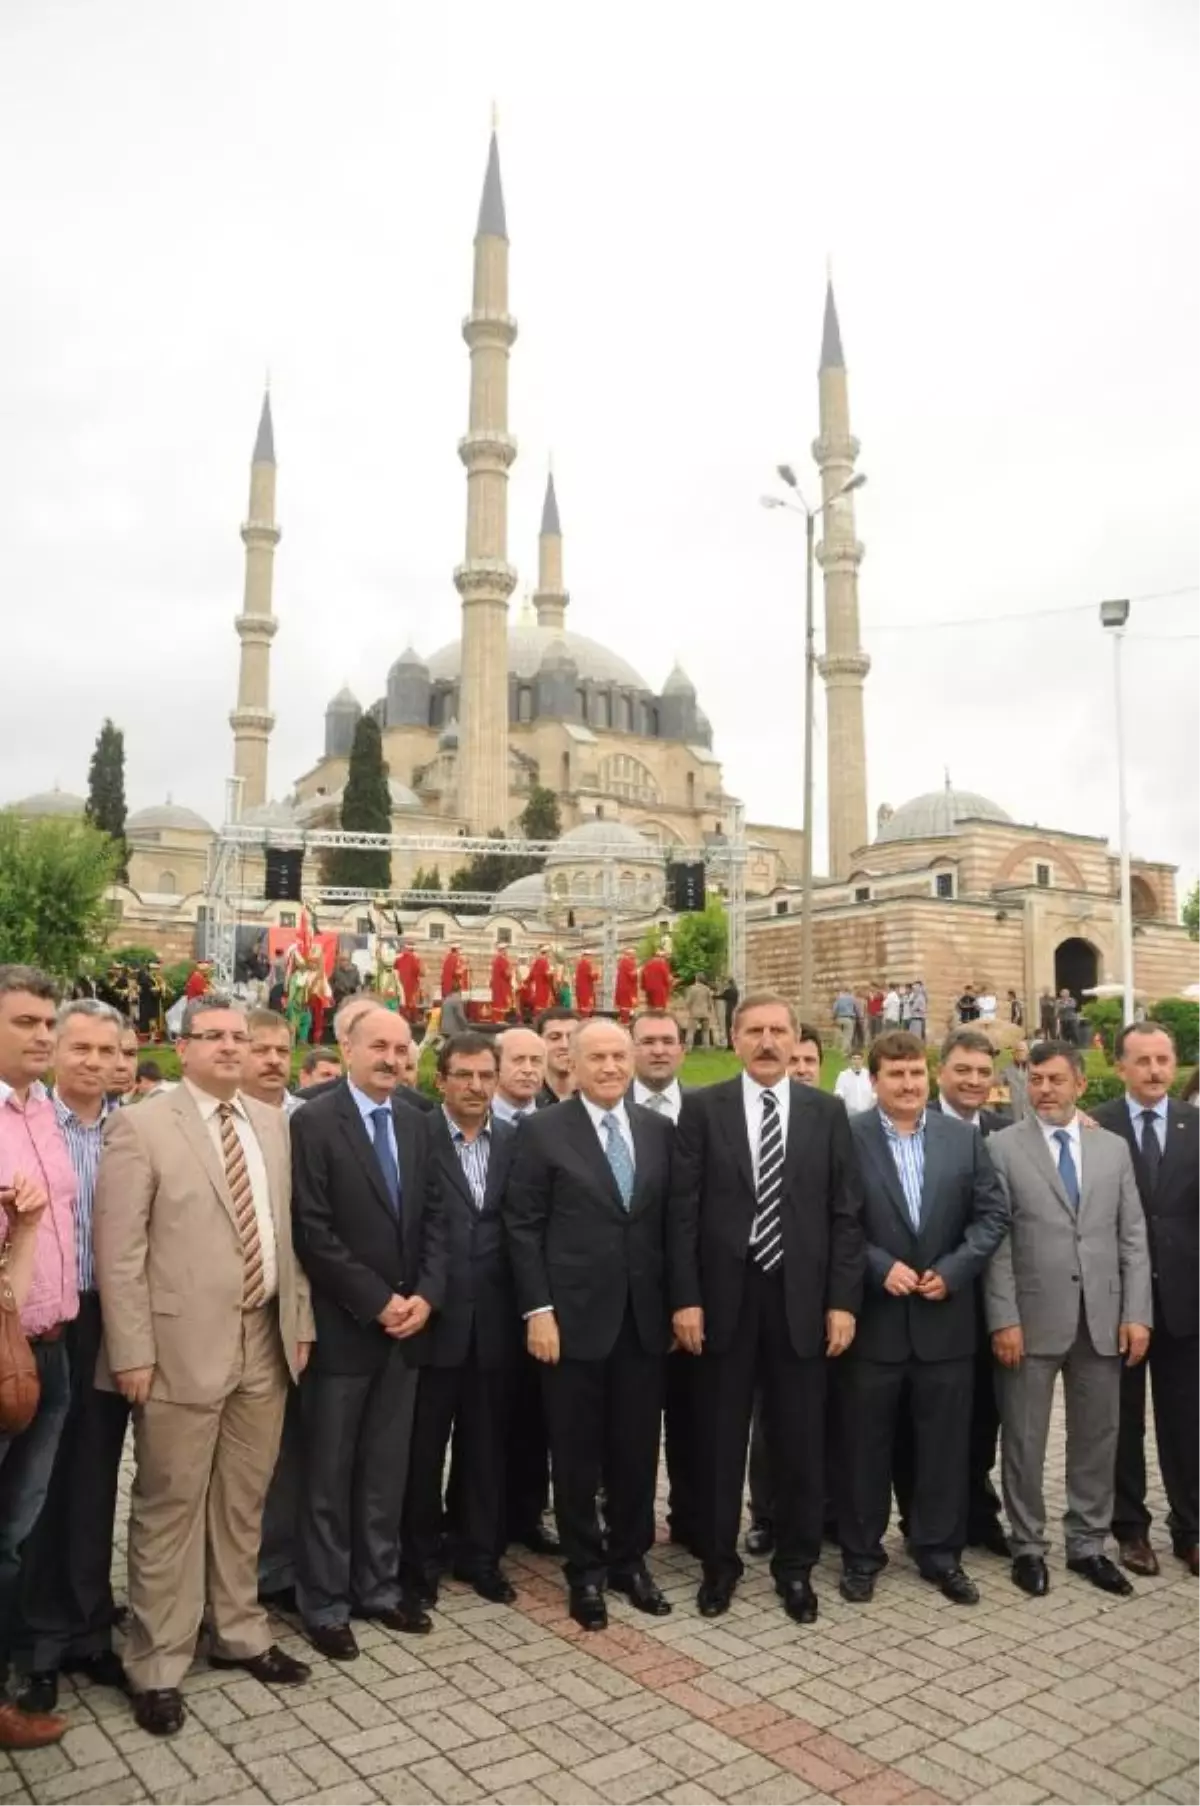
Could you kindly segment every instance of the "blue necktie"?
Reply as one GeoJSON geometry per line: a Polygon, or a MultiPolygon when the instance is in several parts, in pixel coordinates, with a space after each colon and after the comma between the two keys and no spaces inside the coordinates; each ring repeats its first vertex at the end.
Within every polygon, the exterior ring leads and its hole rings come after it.
{"type": "Polygon", "coordinates": [[[615,1115],[610,1112],[603,1115],[602,1124],[605,1131],[605,1146],[606,1156],[618,1188],[624,1208],[628,1211],[631,1204],[634,1185],[634,1166],[632,1157],[615,1115]]]}
{"type": "Polygon", "coordinates": [[[374,1149],[393,1211],[399,1216],[400,1204],[400,1177],[387,1126],[392,1114],[390,1105],[383,1105],[372,1111],[374,1149]]]}
{"type": "Polygon", "coordinates": [[[1066,1130],[1055,1130],[1054,1138],[1059,1145],[1058,1162],[1059,1174],[1072,1208],[1077,1211],[1080,1203],[1080,1191],[1078,1174],[1071,1148],[1071,1139],[1066,1130]]]}

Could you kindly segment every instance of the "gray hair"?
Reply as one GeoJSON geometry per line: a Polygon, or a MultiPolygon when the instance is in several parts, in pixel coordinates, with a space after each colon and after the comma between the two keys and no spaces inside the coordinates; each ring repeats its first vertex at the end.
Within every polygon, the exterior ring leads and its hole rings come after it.
{"type": "Polygon", "coordinates": [[[186,1002],[179,1032],[179,1039],[190,1038],[195,1022],[204,1014],[220,1011],[230,1011],[244,1017],[245,1013],[243,1006],[231,996],[217,992],[210,992],[186,1002]]]}
{"type": "Polygon", "coordinates": [[[13,963],[0,965],[0,995],[13,994],[29,994],[43,1001],[58,1002],[58,991],[53,981],[44,971],[29,965],[13,963]]]}
{"type": "Polygon", "coordinates": [[[96,998],[67,999],[59,1008],[56,1021],[56,1032],[59,1037],[64,1033],[71,1018],[79,1016],[98,1022],[113,1024],[120,1031],[130,1026],[128,1020],[114,1007],[96,998]]]}
{"type": "Polygon", "coordinates": [[[767,1007],[776,1007],[784,1009],[787,1013],[792,1032],[796,1033],[800,1027],[798,1014],[794,1006],[787,998],[776,992],[762,991],[752,993],[741,1000],[735,1009],[731,1025],[735,1033],[745,1015],[754,1010],[767,1007]]]}

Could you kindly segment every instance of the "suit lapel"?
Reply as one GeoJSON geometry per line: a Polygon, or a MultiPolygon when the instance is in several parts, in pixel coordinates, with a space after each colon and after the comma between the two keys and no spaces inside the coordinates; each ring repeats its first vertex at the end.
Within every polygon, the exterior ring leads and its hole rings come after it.
{"type": "MultiPolygon", "coordinates": [[[[356,1104],[347,1087],[339,1100],[339,1110],[344,1136],[372,1190],[373,1194],[394,1225],[396,1217],[370,1137],[356,1104]]],[[[404,1185],[404,1167],[401,1163],[401,1181],[404,1185]]]]}
{"type": "Polygon", "coordinates": [[[756,1200],[752,1158],[744,1102],[743,1083],[740,1078],[730,1082],[721,1099],[721,1112],[724,1117],[729,1144],[735,1153],[740,1171],[751,1199],[756,1200]]]}
{"type": "MultiPolygon", "coordinates": [[[[1076,1215],[1060,1176],[1057,1165],[1044,1136],[1037,1116],[1033,1115],[1024,1119],[1022,1124],[1030,1157],[1049,1184],[1059,1202],[1074,1220],[1076,1215]]],[[[1085,1159],[1084,1172],[1080,1180],[1080,1212],[1083,1208],[1087,1163],[1085,1159]]]]}
{"type": "Polygon", "coordinates": [[[636,1105],[626,1109],[634,1145],[635,1168],[634,1187],[630,1208],[630,1215],[636,1214],[644,1207],[647,1194],[646,1183],[655,1164],[654,1136],[640,1108],[636,1105]]]}
{"type": "Polygon", "coordinates": [[[199,1110],[185,1086],[181,1085],[175,1093],[175,1108],[183,1133],[213,1186],[235,1229],[237,1224],[223,1163],[199,1110]]]}
{"type": "Polygon", "coordinates": [[[1194,1106],[1177,1104],[1171,1099],[1168,1104],[1165,1143],[1155,1192],[1163,1191],[1177,1164],[1182,1161],[1187,1146],[1187,1132],[1189,1121],[1197,1115],[1194,1106]]]}
{"type": "Polygon", "coordinates": [[[806,1087],[795,1081],[789,1081],[788,1121],[784,1155],[783,1181],[785,1196],[789,1192],[793,1182],[797,1176],[803,1154],[807,1127],[807,1108],[806,1087]]]}
{"type": "Polygon", "coordinates": [[[572,1098],[559,1106],[564,1115],[566,1128],[577,1150],[588,1164],[609,1201],[624,1219],[627,1214],[615,1178],[595,1129],[584,1105],[578,1098],[572,1098]]]}
{"type": "Polygon", "coordinates": [[[942,1200],[943,1155],[946,1141],[940,1131],[943,1122],[931,1123],[927,1112],[924,1146],[924,1167],[922,1191],[920,1232],[924,1234],[931,1228],[938,1213],[942,1200]]]}
{"type": "Polygon", "coordinates": [[[909,1233],[913,1233],[913,1225],[892,1153],[877,1110],[871,1113],[867,1135],[866,1145],[889,1198],[909,1233]]]}

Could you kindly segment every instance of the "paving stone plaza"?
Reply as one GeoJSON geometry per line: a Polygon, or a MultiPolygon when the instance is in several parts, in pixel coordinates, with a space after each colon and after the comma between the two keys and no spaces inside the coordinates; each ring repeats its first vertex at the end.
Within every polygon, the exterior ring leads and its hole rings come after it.
{"type": "MultiPolygon", "coordinates": [[[[655,1621],[612,1599],[608,1633],[587,1636],[568,1619],[556,1564],[531,1557],[508,1562],[520,1595],[516,1608],[490,1606],[453,1581],[444,1586],[432,1636],[415,1640],[359,1625],[360,1660],[341,1668],[312,1654],[313,1678],[303,1689],[277,1690],[197,1664],[184,1687],[190,1715],[182,1734],[164,1743],[139,1730],[117,1694],[63,1682],[71,1729],[57,1747],[0,1758],[0,1802],[440,1802],[750,1802],[773,1806],[802,1802],[1193,1802],[1200,1798],[1197,1758],[1197,1587],[1166,1545],[1160,1497],[1152,1500],[1163,1575],[1118,1601],[1067,1573],[1056,1550],[1049,1597],[1029,1600],[1012,1587],[1005,1562],[984,1554],[967,1558],[984,1596],[977,1609],[956,1608],[919,1579],[892,1536],[892,1560],[870,1608],[851,1608],[836,1595],[837,1556],[828,1548],[816,1578],[822,1617],[811,1631],[785,1619],[763,1563],[751,1563],[728,1616],[706,1623],[691,1609],[699,1568],[685,1553],[661,1541],[652,1564],[676,1610],[655,1621]]],[[[279,1621],[280,1642],[300,1657],[308,1650],[292,1625],[279,1621]]],[[[1061,1419],[1048,1471],[1062,1473],[1061,1419]]],[[[1052,1523],[1062,1511],[1061,1492],[1050,1493],[1052,1523]]]]}

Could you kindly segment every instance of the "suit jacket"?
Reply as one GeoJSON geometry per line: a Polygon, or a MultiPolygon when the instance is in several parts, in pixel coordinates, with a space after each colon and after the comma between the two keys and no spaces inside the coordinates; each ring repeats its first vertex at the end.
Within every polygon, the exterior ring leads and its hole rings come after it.
{"type": "MultiPolygon", "coordinates": [[[[393,1091],[393,1100],[426,1113],[434,1113],[438,1107],[437,1100],[416,1088],[399,1083],[393,1091]]],[[[345,1083],[344,1076],[319,1083],[296,1094],[299,1099],[306,1104],[331,1093],[345,1083]]]]}
{"type": "Polygon", "coordinates": [[[440,1031],[444,1040],[469,1030],[471,1025],[466,1012],[465,1000],[460,992],[456,991],[443,997],[440,1022],[440,1031]]]}
{"type": "Polygon", "coordinates": [[[1079,1211],[1072,1208],[1036,1115],[1031,1115],[991,1139],[989,1150],[1010,1199],[1011,1225],[986,1274],[985,1291],[989,1330],[1021,1326],[1026,1354],[1058,1357],[1070,1349],[1079,1331],[1081,1295],[1092,1343],[1100,1355],[1118,1354],[1117,1326],[1125,1322],[1152,1324],[1152,1288],[1146,1229],[1129,1150],[1120,1137],[1100,1128],[1083,1129],[1079,1211]]]}
{"type": "Polygon", "coordinates": [[[477,1207],[441,1110],[432,1121],[431,1149],[446,1224],[448,1265],[444,1304],[415,1341],[414,1356],[419,1364],[442,1368],[457,1367],[466,1363],[474,1335],[474,1361],[479,1368],[497,1368],[513,1360],[521,1347],[520,1322],[501,1210],[516,1139],[516,1128],[493,1119],[483,1210],[477,1207]]]}
{"type": "Polygon", "coordinates": [[[1128,1144],[1146,1221],[1152,1267],[1155,1322],[1174,1337],[1195,1337],[1200,1316],[1200,1267],[1198,1195],[1200,1191],[1200,1111],[1169,1099],[1165,1148],[1153,1191],[1124,1097],[1100,1105],[1091,1113],[1102,1127],[1122,1135],[1128,1144]]]}
{"type": "MultiPolygon", "coordinates": [[[[242,1334],[243,1251],[222,1160],[186,1084],[109,1115],[96,1186],[93,1226],[96,1271],[104,1324],[104,1346],[97,1366],[96,1385],[112,1390],[111,1372],[153,1366],[151,1398],[182,1404],[210,1404],[230,1393],[242,1334]]],[[[295,1379],[297,1345],[315,1339],[308,1283],[294,1256],[288,1121],[283,1113],[243,1096],[242,1102],[260,1146],[267,1175],[278,1270],[278,1313],[283,1355],[295,1379]]]]}
{"type": "MultiPolygon", "coordinates": [[[[720,1355],[733,1339],[741,1306],[750,1235],[757,1206],[743,1100],[743,1083],[741,1077],[686,1093],[676,1131],[675,1164],[668,1231],[671,1310],[701,1306],[705,1315],[705,1350],[720,1355]]],[[[834,1308],[857,1314],[861,1305],[864,1259],[859,1168],[843,1103],[816,1089],[791,1081],[781,1209],[786,1314],[793,1347],[799,1356],[816,1356],[825,1349],[825,1310],[834,1308]]]]}
{"type": "Polygon", "coordinates": [[[878,1362],[933,1361],[973,1357],[977,1347],[978,1315],[975,1281],[1002,1240],[1008,1226],[1008,1203],[979,1131],[940,1112],[927,1109],[924,1133],[925,1162],[920,1228],[914,1229],[878,1108],[851,1118],[851,1131],[862,1162],[868,1282],[859,1327],[849,1355],[878,1362]],[[948,1297],[936,1302],[915,1296],[894,1297],[884,1289],[884,1280],[897,1259],[920,1273],[933,1267],[947,1283],[948,1297]]]}
{"type": "MultiPolygon", "coordinates": [[[[349,1374],[371,1372],[384,1363],[394,1343],[375,1319],[394,1293],[422,1296],[436,1311],[444,1301],[447,1270],[446,1228],[432,1151],[432,1116],[392,1100],[401,1186],[399,1218],[393,1210],[374,1149],[346,1080],[296,1113],[292,1121],[295,1238],[297,1253],[310,1280],[320,1347],[314,1361],[319,1372],[349,1374]]],[[[414,1365],[414,1337],[398,1344],[414,1365]]]]}
{"type": "Polygon", "coordinates": [[[561,1099],[547,1082],[544,1082],[533,1100],[537,1111],[553,1107],[567,1099],[561,1099]]]}
{"type": "MultiPolygon", "coordinates": [[[[1004,1128],[1011,1126],[1014,1117],[1004,1109],[995,1110],[986,1107],[980,1110],[978,1127],[984,1139],[1004,1128]]],[[[952,1121],[962,1121],[943,1108],[941,1098],[931,1098],[927,1108],[952,1121]]]]}
{"type": "Polygon", "coordinates": [[[564,1358],[600,1361],[612,1351],[629,1305],[642,1344],[648,1353],[665,1353],[670,1341],[665,1286],[665,1227],[674,1134],[670,1122],[626,1101],[625,1107],[634,1142],[635,1185],[629,1210],[624,1206],[596,1130],[581,1099],[574,1098],[524,1119],[519,1125],[503,1210],[521,1314],[549,1305],[556,1313],[564,1358]]]}

